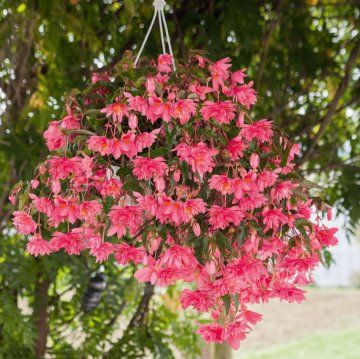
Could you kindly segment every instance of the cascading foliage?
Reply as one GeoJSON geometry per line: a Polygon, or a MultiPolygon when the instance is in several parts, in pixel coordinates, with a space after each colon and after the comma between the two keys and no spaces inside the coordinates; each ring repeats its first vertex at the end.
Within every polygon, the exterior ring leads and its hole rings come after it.
{"type": "Polygon", "coordinates": [[[176,73],[172,72],[172,57],[160,54],[157,63],[142,60],[138,68],[134,68],[132,55],[128,52],[112,74],[94,74],[91,85],[83,92],[74,91],[67,97],[64,118],[52,122],[43,134],[51,154],[38,166],[34,179],[29,183],[20,183],[14,187],[9,200],[19,208],[14,213],[13,223],[19,232],[29,236],[27,251],[34,256],[45,255],[62,250],[72,256],[86,251],[99,262],[115,259],[120,265],[136,265],[135,278],[164,288],[182,280],[184,289],[180,295],[181,306],[210,314],[213,322],[199,325],[198,332],[205,341],[227,342],[236,350],[253,325],[261,319],[261,315],[248,309],[248,305],[277,298],[291,302],[304,300],[304,290],[298,287],[312,282],[311,273],[323,258],[323,249],[336,244],[335,228],[327,228],[321,224],[320,215],[329,209],[320,201],[310,196],[308,184],[296,169],[295,160],[300,151],[298,145],[293,143],[267,119],[254,119],[249,112],[258,98],[252,82],[246,82],[245,69],[232,72],[230,58],[214,62],[198,54],[191,55],[186,63],[179,63],[176,73]]]}

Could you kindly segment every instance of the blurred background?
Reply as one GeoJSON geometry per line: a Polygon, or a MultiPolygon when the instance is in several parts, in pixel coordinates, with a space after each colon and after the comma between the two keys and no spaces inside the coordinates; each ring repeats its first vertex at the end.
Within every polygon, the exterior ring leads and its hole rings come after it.
{"type": "MultiPolygon", "coordinates": [[[[193,313],[180,311],[176,288],[152,294],[132,280],[133,268],[122,268],[110,262],[101,267],[85,256],[67,257],[60,254],[38,259],[28,256],[24,251],[26,242],[11,228],[11,208],[7,200],[11,187],[21,179],[30,179],[37,163],[48,155],[41,135],[49,121],[61,118],[65,94],[73,88],[83,89],[94,71],[103,72],[116,65],[125,50],[138,51],[153,13],[152,0],[27,0],[0,0],[0,321],[0,358],[180,358],[211,357],[195,334],[193,313]],[[129,324],[138,313],[144,317],[144,325],[138,328],[129,324]]],[[[271,119],[295,140],[301,143],[302,156],[299,165],[304,174],[323,188],[319,193],[333,206],[336,216],[330,225],[340,227],[339,237],[340,243],[328,256],[330,268],[320,268],[315,274],[315,283],[309,292],[308,301],[300,305],[275,302],[255,308],[265,317],[232,358],[268,358],[347,359],[360,357],[360,237],[358,226],[360,215],[360,169],[359,58],[360,46],[359,23],[359,2],[355,0],[246,0],[168,0],[167,19],[176,58],[184,58],[191,49],[203,49],[213,61],[228,56],[232,57],[234,69],[246,67],[259,95],[254,117],[271,119]]],[[[145,55],[155,57],[161,49],[156,28],[144,51],[145,55]]],[[[226,348],[216,347],[214,358],[228,358],[232,355],[226,348]]]]}

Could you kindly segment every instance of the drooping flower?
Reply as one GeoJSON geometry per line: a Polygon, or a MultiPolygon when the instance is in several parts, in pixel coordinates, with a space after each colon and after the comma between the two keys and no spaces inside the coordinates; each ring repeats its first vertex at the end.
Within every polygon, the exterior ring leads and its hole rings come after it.
{"type": "Polygon", "coordinates": [[[108,117],[112,116],[114,122],[117,123],[122,123],[123,118],[124,116],[128,117],[129,115],[128,109],[126,104],[119,102],[115,102],[112,104],[110,104],[104,108],[100,110],[100,112],[105,114],[107,118],[108,117]]]}
{"type": "Polygon", "coordinates": [[[128,263],[132,262],[135,264],[142,263],[146,255],[146,254],[143,248],[138,248],[125,243],[122,243],[115,246],[115,250],[114,255],[115,259],[119,264],[124,265],[128,264],[128,263]]]}
{"type": "Polygon", "coordinates": [[[216,205],[212,205],[208,211],[209,215],[209,222],[214,230],[219,229],[224,229],[232,223],[235,225],[239,225],[243,218],[244,218],[244,214],[238,206],[227,207],[223,207],[216,205]]]}
{"type": "Polygon", "coordinates": [[[94,223],[98,222],[96,217],[100,214],[102,210],[102,206],[99,202],[95,200],[90,200],[92,201],[85,201],[81,203],[78,207],[78,215],[79,219],[83,220],[90,223],[94,223]]]}
{"type": "Polygon", "coordinates": [[[173,118],[178,119],[179,119],[181,125],[183,125],[188,122],[191,116],[195,114],[196,110],[196,104],[193,100],[189,99],[181,99],[183,100],[179,100],[171,105],[171,114],[173,118]]]}
{"type": "Polygon", "coordinates": [[[185,309],[191,306],[198,311],[203,311],[203,312],[207,311],[211,308],[216,304],[216,298],[214,294],[211,290],[205,289],[198,289],[193,291],[186,289],[182,291],[180,297],[180,301],[184,309],[185,309]]]}
{"type": "Polygon", "coordinates": [[[155,142],[157,138],[157,136],[160,131],[160,129],[156,129],[150,132],[144,132],[139,134],[136,138],[136,147],[138,152],[140,152],[145,148],[151,147],[155,142]]]}
{"type": "Polygon", "coordinates": [[[158,56],[158,68],[159,72],[163,72],[168,73],[172,71],[172,67],[171,69],[172,63],[172,56],[168,54],[163,54],[158,56]]]}
{"type": "Polygon", "coordinates": [[[229,68],[231,67],[230,58],[227,57],[214,63],[209,66],[209,70],[211,74],[212,78],[212,84],[215,91],[218,91],[219,87],[219,85],[223,87],[224,87],[224,81],[228,79],[229,77],[229,68]]]}
{"type": "Polygon", "coordinates": [[[48,128],[44,133],[43,136],[46,140],[46,144],[49,150],[56,150],[65,146],[66,144],[66,136],[60,129],[60,122],[58,121],[51,121],[48,128]]]}
{"type": "Polygon", "coordinates": [[[163,177],[166,173],[168,168],[163,157],[150,158],[146,157],[138,157],[134,159],[133,158],[132,162],[134,166],[133,170],[133,174],[140,180],[144,179],[147,180],[158,177],[163,177]]]}
{"type": "Polygon", "coordinates": [[[13,223],[14,225],[20,233],[27,235],[35,232],[37,228],[37,225],[30,215],[22,211],[15,211],[13,214],[14,218],[13,219],[13,223]]]}
{"type": "Polygon", "coordinates": [[[112,235],[116,234],[118,238],[121,238],[126,232],[127,227],[131,234],[135,234],[140,227],[143,223],[143,219],[142,210],[137,206],[127,206],[123,207],[115,205],[111,207],[109,214],[110,222],[111,220],[111,225],[108,232],[108,236],[112,236],[112,235]]]}
{"type": "Polygon", "coordinates": [[[209,342],[213,342],[220,343],[224,341],[225,332],[223,327],[216,323],[212,323],[214,324],[209,324],[201,325],[197,331],[197,333],[201,335],[204,341],[209,342]]]}
{"type": "Polygon", "coordinates": [[[28,253],[36,257],[40,255],[47,255],[51,253],[51,248],[49,242],[43,239],[39,233],[37,233],[31,238],[27,244],[26,249],[28,253]]]}
{"type": "Polygon", "coordinates": [[[218,154],[218,150],[210,149],[204,142],[200,142],[193,146],[190,146],[184,143],[179,144],[175,149],[180,159],[184,161],[190,165],[193,171],[198,173],[201,179],[206,172],[211,172],[215,164],[213,157],[218,154]]]}
{"type": "Polygon", "coordinates": [[[74,255],[79,255],[85,248],[82,236],[82,230],[78,228],[75,228],[68,233],[56,232],[53,234],[52,238],[49,243],[52,251],[56,252],[63,248],[67,254],[74,255]]]}
{"type": "Polygon", "coordinates": [[[244,150],[246,150],[248,146],[244,141],[241,136],[238,136],[229,141],[226,147],[227,151],[229,152],[232,159],[235,160],[244,156],[244,150]]]}
{"type": "Polygon", "coordinates": [[[104,136],[92,136],[88,139],[87,144],[89,149],[95,152],[99,152],[102,156],[111,154],[112,150],[111,141],[107,138],[104,136]]]}
{"type": "Polygon", "coordinates": [[[272,127],[272,122],[264,119],[253,123],[248,125],[249,124],[243,124],[242,127],[241,134],[247,141],[251,141],[252,139],[256,139],[257,141],[261,143],[270,142],[274,133],[272,127]]]}
{"type": "Polygon", "coordinates": [[[220,101],[217,102],[205,101],[203,106],[200,111],[204,119],[208,121],[212,118],[216,120],[219,124],[228,124],[234,119],[235,115],[235,106],[232,102],[227,100],[222,102],[220,101]]]}
{"type": "Polygon", "coordinates": [[[209,182],[209,186],[211,189],[215,189],[224,195],[230,194],[234,192],[234,183],[233,179],[228,177],[225,175],[214,175],[210,178],[209,182]]]}
{"type": "Polygon", "coordinates": [[[245,84],[238,86],[233,86],[231,90],[231,92],[239,103],[244,106],[246,107],[244,108],[250,109],[250,107],[256,103],[257,99],[256,95],[256,91],[252,88],[253,84],[253,82],[252,81],[247,84],[245,84]]]}
{"type": "Polygon", "coordinates": [[[101,263],[108,259],[109,256],[113,253],[114,249],[114,244],[109,242],[102,242],[97,245],[98,246],[93,246],[90,250],[90,254],[94,256],[96,259],[96,263],[101,263]]]}

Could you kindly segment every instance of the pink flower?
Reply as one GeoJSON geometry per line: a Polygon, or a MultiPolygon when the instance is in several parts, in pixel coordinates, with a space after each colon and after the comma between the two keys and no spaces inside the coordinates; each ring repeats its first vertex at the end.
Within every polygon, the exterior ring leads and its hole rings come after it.
{"type": "Polygon", "coordinates": [[[115,259],[119,264],[124,265],[129,264],[127,263],[133,262],[134,264],[138,264],[143,262],[145,257],[146,257],[146,254],[143,248],[138,248],[125,243],[121,243],[121,244],[116,245],[114,255],[115,259]]]}
{"type": "Polygon", "coordinates": [[[102,197],[106,197],[107,196],[115,198],[119,197],[121,193],[122,185],[121,181],[115,178],[110,178],[112,179],[104,180],[103,182],[99,183],[96,184],[96,187],[102,197]]]}
{"type": "Polygon", "coordinates": [[[243,84],[244,82],[244,78],[248,76],[245,73],[244,75],[244,71],[246,71],[246,68],[243,68],[245,69],[238,70],[232,73],[231,76],[231,81],[234,83],[238,83],[243,84]]]}
{"type": "Polygon", "coordinates": [[[62,222],[67,221],[72,224],[75,223],[78,218],[78,206],[75,198],[63,198],[59,196],[54,198],[54,209],[50,218],[51,224],[56,227],[62,222]]]}
{"type": "Polygon", "coordinates": [[[130,114],[128,120],[128,124],[130,128],[130,129],[135,130],[137,128],[138,124],[138,117],[134,114],[130,114]]]}
{"type": "Polygon", "coordinates": [[[26,249],[28,253],[36,257],[39,255],[47,255],[51,253],[51,250],[49,242],[43,239],[39,233],[37,233],[31,238],[27,244],[26,249]]]}
{"type": "Polygon", "coordinates": [[[112,152],[112,146],[111,140],[108,139],[104,136],[90,136],[87,142],[88,148],[93,151],[95,152],[99,152],[102,156],[111,154],[112,152]]]}
{"type": "Polygon", "coordinates": [[[160,54],[158,58],[158,71],[168,73],[172,71],[172,67],[171,69],[172,63],[172,56],[168,54],[160,54]]]}
{"type": "Polygon", "coordinates": [[[183,125],[189,121],[190,117],[194,115],[196,111],[196,104],[193,100],[189,99],[184,99],[176,102],[171,105],[171,114],[173,118],[178,119],[180,120],[180,124],[183,125]]]}
{"type": "Polygon", "coordinates": [[[206,203],[200,198],[196,198],[194,199],[189,199],[184,202],[181,202],[182,221],[187,222],[193,220],[194,216],[195,216],[200,213],[204,213],[206,210],[206,203]]]}
{"type": "Polygon", "coordinates": [[[145,148],[151,147],[155,142],[157,138],[157,136],[160,131],[160,129],[156,129],[151,132],[144,132],[139,134],[136,138],[136,143],[137,151],[140,152],[145,148]]]}
{"type": "Polygon", "coordinates": [[[208,120],[212,118],[221,124],[228,124],[234,119],[235,115],[235,105],[230,101],[217,102],[205,101],[203,106],[200,111],[204,119],[204,120],[208,120]]]}
{"type": "Polygon", "coordinates": [[[209,67],[210,72],[212,77],[212,81],[213,87],[215,91],[218,91],[219,87],[219,85],[223,87],[224,87],[224,81],[229,78],[229,69],[231,66],[230,62],[230,58],[227,57],[212,64],[209,67]]]}
{"type": "Polygon", "coordinates": [[[305,295],[306,291],[289,284],[278,282],[274,283],[274,284],[272,292],[274,296],[287,301],[290,303],[294,302],[301,303],[304,299],[305,301],[305,295]]]}
{"type": "Polygon", "coordinates": [[[338,244],[338,240],[334,235],[338,230],[338,228],[328,228],[324,226],[323,227],[315,226],[314,231],[315,229],[315,236],[316,238],[322,246],[334,246],[338,244]]]}
{"type": "Polygon", "coordinates": [[[208,172],[211,172],[216,163],[213,160],[213,156],[217,155],[218,151],[214,149],[210,149],[204,142],[200,142],[193,146],[190,146],[184,143],[179,144],[175,149],[179,158],[189,164],[192,168],[193,172],[197,172],[202,179],[203,175],[208,172]]]}
{"type": "Polygon", "coordinates": [[[81,175],[83,170],[81,163],[81,159],[77,157],[69,158],[54,156],[47,161],[49,165],[49,172],[53,180],[65,179],[72,175],[77,176],[81,175]]]}
{"type": "Polygon", "coordinates": [[[158,205],[156,200],[155,199],[152,195],[144,195],[144,196],[137,192],[133,192],[136,199],[139,207],[144,211],[149,212],[153,217],[156,213],[158,205]]]}
{"type": "Polygon", "coordinates": [[[33,220],[31,216],[23,211],[15,211],[13,215],[14,216],[13,221],[14,226],[15,226],[20,233],[27,235],[35,232],[37,228],[37,223],[33,220]]]}
{"type": "Polygon", "coordinates": [[[53,207],[53,203],[49,198],[45,197],[39,197],[34,194],[30,193],[29,196],[34,206],[38,212],[46,214],[49,218],[50,217],[53,211],[54,205],[53,207]]]}
{"type": "Polygon", "coordinates": [[[96,259],[96,263],[101,263],[108,259],[109,256],[113,253],[114,249],[114,244],[113,244],[109,242],[102,242],[97,245],[98,246],[93,246],[90,251],[90,254],[94,256],[96,259]]]}
{"type": "Polygon", "coordinates": [[[106,72],[102,73],[96,72],[94,72],[93,71],[91,80],[92,84],[94,84],[100,81],[109,81],[109,76],[106,72]]]}
{"type": "Polygon", "coordinates": [[[144,179],[147,180],[157,177],[161,177],[165,175],[168,169],[163,157],[150,158],[146,157],[138,157],[134,159],[133,158],[132,162],[134,166],[133,171],[134,176],[140,180],[144,179]]]}
{"type": "Polygon", "coordinates": [[[298,187],[298,184],[292,183],[292,182],[288,180],[278,183],[271,191],[271,196],[272,198],[278,200],[276,201],[280,201],[283,199],[287,199],[291,197],[293,189],[298,187]]]}
{"type": "Polygon", "coordinates": [[[248,125],[246,124],[242,125],[241,135],[247,140],[250,141],[255,138],[259,143],[270,142],[273,135],[272,124],[272,122],[267,120],[262,120],[248,125]]]}
{"type": "Polygon", "coordinates": [[[143,223],[143,219],[142,210],[137,206],[129,206],[121,207],[116,205],[112,206],[110,211],[109,216],[111,223],[108,233],[108,236],[111,236],[117,233],[117,237],[120,238],[125,235],[127,227],[129,229],[131,234],[135,234],[140,227],[143,223]]]}
{"type": "Polygon", "coordinates": [[[184,309],[185,309],[191,306],[198,311],[202,311],[203,312],[207,311],[211,308],[216,304],[216,298],[214,294],[211,290],[202,289],[198,289],[193,291],[186,289],[182,291],[180,297],[180,301],[184,309]]]}
{"type": "Polygon", "coordinates": [[[159,205],[156,213],[156,217],[160,222],[161,223],[167,223],[171,222],[177,225],[181,223],[183,217],[182,212],[182,207],[180,202],[174,201],[170,198],[164,195],[158,198],[158,200],[159,205]]]}
{"type": "Polygon", "coordinates": [[[252,153],[250,157],[250,166],[254,169],[258,168],[260,161],[259,155],[256,153],[252,153]]]}
{"type": "Polygon", "coordinates": [[[159,267],[155,260],[151,257],[150,256],[147,258],[147,262],[144,267],[139,269],[135,272],[134,277],[140,282],[149,282],[154,285],[157,281],[158,277],[157,273],[159,269],[159,267]]]}
{"type": "Polygon", "coordinates": [[[192,226],[192,229],[195,236],[198,237],[201,235],[201,228],[198,222],[194,222],[192,226]]]}
{"type": "Polygon", "coordinates": [[[230,194],[234,192],[234,182],[232,178],[229,178],[225,175],[213,175],[208,182],[209,182],[209,186],[211,189],[215,189],[224,195],[230,194]]]}
{"type": "Polygon", "coordinates": [[[82,236],[82,232],[81,228],[74,228],[71,232],[67,233],[57,232],[54,233],[52,238],[49,243],[52,251],[56,252],[60,250],[60,249],[64,249],[67,254],[72,255],[80,255],[81,251],[85,249],[82,236]]]}
{"type": "Polygon", "coordinates": [[[106,117],[108,117],[112,116],[114,123],[121,123],[123,119],[124,116],[128,117],[129,113],[127,109],[127,105],[123,103],[118,102],[114,102],[116,103],[110,104],[106,107],[100,110],[101,113],[105,113],[106,117]]]}
{"type": "Polygon", "coordinates": [[[229,208],[227,207],[223,207],[216,205],[212,205],[208,211],[209,215],[209,222],[213,229],[215,230],[220,228],[224,229],[232,223],[235,225],[239,225],[244,217],[243,213],[238,206],[234,206],[229,208]]]}
{"type": "Polygon", "coordinates": [[[248,331],[249,327],[244,323],[240,321],[236,321],[232,323],[231,323],[226,327],[225,332],[225,337],[228,343],[234,350],[238,350],[240,346],[240,342],[246,338],[246,331],[248,331]]]}
{"type": "Polygon", "coordinates": [[[164,121],[168,123],[171,119],[171,103],[169,102],[163,102],[163,100],[153,95],[153,96],[149,98],[149,107],[146,116],[151,122],[153,124],[154,124],[156,120],[161,118],[164,121]]]}
{"type": "Polygon", "coordinates": [[[277,171],[264,170],[264,171],[258,174],[257,180],[257,184],[259,191],[263,191],[267,188],[274,185],[278,176],[278,175],[277,171]]]}
{"type": "Polygon", "coordinates": [[[181,269],[192,268],[197,266],[197,262],[194,256],[193,251],[191,248],[178,245],[173,245],[164,253],[160,259],[160,263],[166,267],[178,268],[181,269]]]}
{"type": "Polygon", "coordinates": [[[138,95],[137,96],[133,96],[133,95],[127,92],[124,92],[125,97],[128,99],[129,109],[131,110],[140,112],[142,116],[145,116],[147,112],[149,106],[147,100],[142,97],[138,95]]]}
{"type": "Polygon", "coordinates": [[[206,96],[206,94],[212,92],[213,90],[211,87],[205,86],[200,85],[198,82],[194,82],[189,85],[189,91],[190,91],[196,94],[201,100],[205,100],[206,96]]]}
{"type": "Polygon", "coordinates": [[[50,151],[55,150],[56,150],[65,146],[66,144],[66,137],[64,133],[60,131],[60,122],[58,121],[51,121],[48,128],[44,133],[43,136],[45,138],[47,147],[50,151]]]}
{"type": "Polygon", "coordinates": [[[248,145],[244,142],[241,136],[237,136],[229,141],[226,147],[227,151],[229,152],[232,159],[235,160],[239,158],[242,158],[244,154],[243,151],[247,149],[248,145]]]}
{"type": "Polygon", "coordinates": [[[137,148],[136,137],[134,133],[130,131],[122,134],[120,140],[116,138],[115,137],[112,141],[112,152],[111,152],[115,159],[119,158],[122,154],[126,155],[130,159],[136,156],[137,152],[138,152],[137,148]]]}
{"type": "Polygon", "coordinates": [[[153,94],[155,91],[156,86],[155,85],[155,81],[154,77],[149,77],[151,76],[147,77],[145,85],[146,86],[146,90],[149,94],[153,94]]]}
{"type": "Polygon", "coordinates": [[[250,107],[256,103],[257,99],[256,95],[256,91],[252,88],[253,84],[253,82],[252,81],[247,84],[242,85],[238,86],[233,86],[231,89],[232,94],[234,95],[236,99],[241,105],[245,106],[245,108],[250,109],[250,107]]]}
{"type": "Polygon", "coordinates": [[[94,224],[98,221],[96,217],[100,214],[102,210],[102,206],[99,202],[95,200],[90,200],[92,201],[85,201],[81,203],[78,207],[78,215],[79,219],[83,220],[92,224],[94,224]]]}
{"type": "Polygon", "coordinates": [[[197,331],[198,332],[196,333],[201,335],[204,341],[209,342],[214,342],[221,343],[224,341],[225,333],[224,328],[218,324],[214,323],[212,324],[201,325],[197,331]]]}
{"type": "Polygon", "coordinates": [[[287,217],[283,214],[281,209],[269,209],[269,207],[265,207],[262,212],[263,220],[263,221],[266,226],[264,229],[265,234],[269,229],[271,229],[275,231],[279,229],[279,227],[287,223],[287,217]]]}
{"type": "Polygon", "coordinates": [[[79,119],[75,116],[70,113],[62,119],[60,127],[69,130],[79,129],[81,128],[79,119]]]}

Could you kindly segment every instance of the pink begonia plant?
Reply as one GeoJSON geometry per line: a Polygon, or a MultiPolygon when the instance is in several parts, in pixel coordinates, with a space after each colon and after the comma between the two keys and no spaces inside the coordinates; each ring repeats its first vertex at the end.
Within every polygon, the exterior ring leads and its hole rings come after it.
{"type": "Polygon", "coordinates": [[[83,94],[75,93],[66,100],[66,113],[62,121],[51,121],[43,136],[52,155],[38,166],[36,177],[29,183],[17,185],[9,198],[18,208],[14,213],[13,224],[21,234],[30,235],[27,251],[34,256],[45,255],[62,250],[69,254],[77,255],[86,250],[100,263],[113,257],[121,265],[135,264],[138,268],[134,276],[140,281],[163,287],[183,281],[186,287],[179,296],[184,308],[193,307],[196,311],[209,313],[213,323],[199,325],[198,332],[205,341],[227,342],[236,350],[254,325],[261,319],[261,315],[248,309],[248,305],[276,298],[290,302],[303,302],[305,291],[298,287],[312,282],[312,272],[322,259],[325,247],[336,245],[335,228],[327,228],[321,223],[320,212],[327,211],[327,206],[311,198],[307,184],[296,170],[295,162],[300,146],[291,143],[268,119],[253,119],[248,112],[257,101],[252,82],[245,83],[245,69],[230,72],[231,62],[228,57],[214,63],[199,55],[190,56],[188,63],[179,64],[177,73],[172,73],[172,57],[162,54],[156,63],[143,61],[139,68],[134,69],[132,56],[128,54],[122,61],[113,75],[94,74],[91,85],[83,94]]]}

